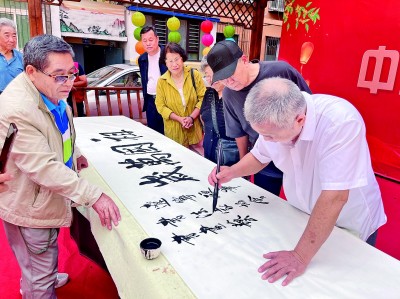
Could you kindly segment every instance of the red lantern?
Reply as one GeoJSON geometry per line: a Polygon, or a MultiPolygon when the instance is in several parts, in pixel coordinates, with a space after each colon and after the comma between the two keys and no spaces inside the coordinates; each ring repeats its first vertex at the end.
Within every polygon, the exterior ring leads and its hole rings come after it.
{"type": "Polygon", "coordinates": [[[202,22],[200,27],[202,32],[206,33],[210,33],[213,28],[213,25],[211,21],[207,20],[206,20],[202,22]]]}
{"type": "Polygon", "coordinates": [[[204,34],[201,40],[203,45],[207,47],[209,47],[214,41],[214,39],[212,35],[208,33],[204,34]]]}

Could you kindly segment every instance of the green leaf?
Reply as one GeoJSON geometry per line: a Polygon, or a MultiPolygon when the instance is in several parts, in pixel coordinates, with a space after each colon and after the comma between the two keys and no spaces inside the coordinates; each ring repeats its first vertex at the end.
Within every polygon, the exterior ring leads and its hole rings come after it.
{"type": "Polygon", "coordinates": [[[309,28],[309,26],[310,25],[306,24],[305,25],[306,32],[308,32],[309,28]]]}
{"type": "Polygon", "coordinates": [[[295,29],[298,29],[299,22],[297,21],[296,20],[295,29]]]}
{"type": "Polygon", "coordinates": [[[308,7],[312,4],[312,2],[308,2],[305,7],[307,8],[308,7]]]}
{"type": "Polygon", "coordinates": [[[290,23],[288,23],[287,26],[287,31],[289,31],[290,25],[290,23]]]}

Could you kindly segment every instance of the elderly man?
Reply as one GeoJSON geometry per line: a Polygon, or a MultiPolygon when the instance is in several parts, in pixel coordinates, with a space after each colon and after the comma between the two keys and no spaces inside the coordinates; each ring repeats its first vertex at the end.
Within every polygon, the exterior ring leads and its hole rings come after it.
{"type": "Polygon", "coordinates": [[[214,168],[208,179],[211,184],[215,182],[225,183],[234,178],[255,173],[272,161],[283,171],[284,177],[283,183],[288,202],[292,205],[310,215],[308,223],[299,241],[293,250],[267,253],[263,256],[269,260],[258,269],[264,279],[274,282],[287,274],[282,285],[286,285],[303,273],[313,257],[329,236],[334,226],[345,228],[374,246],[378,228],[386,222],[380,191],[372,169],[366,137],[366,129],[362,118],[358,111],[346,100],[328,95],[310,95],[301,91],[292,81],[280,78],[264,79],[256,84],[247,96],[244,111],[245,116],[255,131],[260,135],[253,149],[241,161],[229,168],[225,166],[217,176],[214,168]]]}
{"type": "MultiPolygon", "coordinates": [[[[258,137],[257,133],[244,118],[243,109],[246,97],[252,87],[262,79],[277,76],[289,79],[298,85],[301,90],[311,93],[310,89],[300,74],[290,65],[282,61],[252,63],[239,47],[235,42],[224,40],[216,44],[207,55],[207,61],[214,73],[212,82],[221,81],[226,87],[223,92],[224,106],[224,113],[226,128],[226,135],[236,139],[241,159],[248,151],[248,149],[252,147],[258,137]]],[[[271,162],[266,168],[262,170],[254,176],[254,183],[259,186],[272,193],[279,196],[282,184],[282,172],[271,162]]]]}
{"type": "Polygon", "coordinates": [[[0,95],[7,85],[19,74],[23,71],[23,59],[21,53],[15,49],[17,44],[17,40],[16,27],[13,21],[6,18],[0,18],[0,95]]]}
{"type": "Polygon", "coordinates": [[[56,37],[49,35],[42,35],[31,39],[24,48],[24,71],[8,85],[0,97],[0,141],[4,139],[10,122],[17,124],[18,132],[7,165],[7,170],[14,178],[7,183],[9,188],[1,194],[0,207],[0,217],[3,222],[8,241],[18,261],[22,273],[21,290],[24,298],[56,298],[55,289],[57,278],[57,263],[58,251],[57,240],[59,228],[70,226],[72,219],[71,206],[73,202],[86,207],[92,207],[99,215],[102,225],[111,230],[112,224],[117,225],[120,220],[120,211],[112,200],[97,187],[77,175],[76,171],[87,166],[87,161],[79,152],[75,145],[75,134],[71,111],[63,99],[67,97],[73,84],[77,71],[74,65],[72,49],[67,43],[56,37]]]}
{"type": "Polygon", "coordinates": [[[154,27],[152,26],[146,26],[142,28],[140,33],[142,42],[146,52],[141,55],[138,60],[141,75],[144,100],[144,104],[143,111],[146,111],[147,125],[154,130],[164,135],[164,125],[162,116],[159,114],[155,105],[155,101],[157,82],[160,76],[164,74],[167,70],[167,68],[164,61],[160,61],[160,55],[163,50],[159,45],[159,38],[154,27]]]}

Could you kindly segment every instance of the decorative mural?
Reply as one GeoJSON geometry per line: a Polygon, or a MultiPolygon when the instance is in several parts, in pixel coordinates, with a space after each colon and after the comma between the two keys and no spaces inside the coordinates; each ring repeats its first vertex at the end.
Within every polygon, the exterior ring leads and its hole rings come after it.
{"type": "Polygon", "coordinates": [[[61,32],[66,32],[82,34],[98,35],[114,37],[126,37],[124,10],[123,6],[109,4],[89,1],[82,1],[78,3],[74,2],[68,2],[64,1],[60,7],[60,24],[61,32]]]}

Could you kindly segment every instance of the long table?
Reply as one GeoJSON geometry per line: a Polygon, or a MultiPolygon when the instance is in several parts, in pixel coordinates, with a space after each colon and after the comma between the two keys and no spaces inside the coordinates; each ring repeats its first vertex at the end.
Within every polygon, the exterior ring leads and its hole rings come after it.
{"type": "Polygon", "coordinates": [[[121,211],[122,220],[116,229],[109,231],[101,226],[97,215],[93,209],[79,208],[80,212],[90,221],[93,234],[116,285],[121,298],[291,298],[400,298],[400,262],[363,242],[349,232],[335,227],[331,235],[318,252],[304,274],[285,287],[281,287],[282,280],[271,284],[261,279],[257,269],[265,260],[261,255],[271,251],[293,249],[306,226],[309,216],[291,206],[285,201],[241,178],[232,181],[221,189],[216,213],[212,213],[212,188],[207,181],[207,176],[214,164],[162,135],[137,122],[122,116],[78,118],[74,120],[78,137],[77,144],[91,165],[80,174],[101,188],[115,200],[121,211]],[[153,261],[144,259],[139,248],[140,241],[149,236],[159,238],[162,242],[162,255],[153,261]]]}

